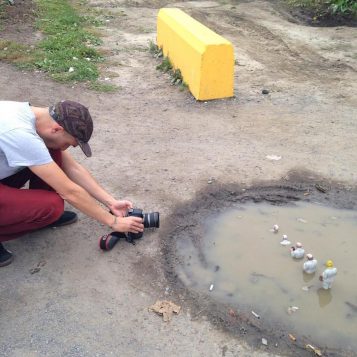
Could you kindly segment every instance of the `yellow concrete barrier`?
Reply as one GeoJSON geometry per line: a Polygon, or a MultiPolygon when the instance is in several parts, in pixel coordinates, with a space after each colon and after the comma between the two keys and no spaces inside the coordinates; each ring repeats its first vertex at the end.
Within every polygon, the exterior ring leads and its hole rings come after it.
{"type": "Polygon", "coordinates": [[[183,79],[187,83],[192,94],[198,100],[208,100],[229,97],[233,96],[234,78],[234,60],[233,47],[231,43],[179,9],[171,8],[161,8],[158,14],[157,25],[157,45],[163,49],[164,55],[168,57],[175,69],[180,69],[183,79]]]}

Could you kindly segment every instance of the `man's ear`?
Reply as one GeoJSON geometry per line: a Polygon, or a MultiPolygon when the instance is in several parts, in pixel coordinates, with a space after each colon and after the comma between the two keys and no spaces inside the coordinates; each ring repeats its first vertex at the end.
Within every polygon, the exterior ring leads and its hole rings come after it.
{"type": "Polygon", "coordinates": [[[55,122],[52,127],[51,132],[54,133],[60,132],[64,130],[64,128],[57,123],[55,122]]]}

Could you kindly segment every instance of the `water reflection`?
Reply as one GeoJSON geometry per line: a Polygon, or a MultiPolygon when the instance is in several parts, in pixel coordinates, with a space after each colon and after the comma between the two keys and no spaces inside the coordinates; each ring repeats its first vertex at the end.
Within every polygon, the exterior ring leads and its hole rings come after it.
{"type": "Polygon", "coordinates": [[[311,281],[314,280],[316,273],[308,274],[304,272],[302,273],[303,275],[303,281],[306,282],[306,283],[311,281]]]}
{"type": "Polygon", "coordinates": [[[330,289],[328,290],[321,288],[320,287],[317,291],[318,298],[320,307],[323,308],[329,304],[332,300],[332,294],[330,289]]]}

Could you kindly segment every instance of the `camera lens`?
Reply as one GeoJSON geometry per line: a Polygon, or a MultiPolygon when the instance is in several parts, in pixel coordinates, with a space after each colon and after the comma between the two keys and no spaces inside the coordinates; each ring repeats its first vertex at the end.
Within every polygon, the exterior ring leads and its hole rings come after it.
{"type": "Polygon", "coordinates": [[[143,218],[143,223],[145,228],[159,228],[159,212],[152,212],[150,213],[144,213],[143,218]]]}

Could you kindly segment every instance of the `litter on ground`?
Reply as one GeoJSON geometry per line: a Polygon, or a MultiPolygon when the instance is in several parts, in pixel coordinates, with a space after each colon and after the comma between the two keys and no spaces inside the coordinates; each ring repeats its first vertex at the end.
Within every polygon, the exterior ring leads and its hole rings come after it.
{"type": "Polygon", "coordinates": [[[165,300],[161,301],[158,300],[155,304],[149,307],[149,311],[152,311],[158,314],[163,316],[163,320],[166,322],[171,320],[173,313],[174,313],[178,314],[181,308],[181,307],[177,305],[170,301],[165,300]]]}

